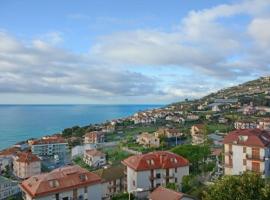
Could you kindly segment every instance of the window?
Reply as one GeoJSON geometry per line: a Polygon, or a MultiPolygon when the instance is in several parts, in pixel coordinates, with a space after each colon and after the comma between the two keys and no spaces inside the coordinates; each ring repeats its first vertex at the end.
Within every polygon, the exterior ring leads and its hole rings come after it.
{"type": "Polygon", "coordinates": [[[136,184],[134,179],[133,182],[133,186],[137,185],[136,184]]]}
{"type": "Polygon", "coordinates": [[[246,147],[243,147],[243,153],[246,153],[246,147]]]}
{"type": "Polygon", "coordinates": [[[162,184],[159,183],[155,185],[157,186],[155,187],[158,187],[162,184]]]}
{"type": "Polygon", "coordinates": [[[177,168],[175,168],[175,173],[177,173],[177,168]]]}
{"type": "Polygon", "coordinates": [[[156,178],[161,178],[161,174],[159,173],[157,173],[156,176],[156,178]]]}
{"type": "Polygon", "coordinates": [[[55,199],[58,200],[59,200],[59,194],[57,194],[59,193],[55,194],[55,199]]]}
{"type": "Polygon", "coordinates": [[[243,159],[243,164],[245,167],[246,163],[246,159],[243,159]]]}
{"type": "Polygon", "coordinates": [[[175,177],[175,183],[179,182],[178,181],[177,177],[176,179],[175,177]]]}
{"type": "Polygon", "coordinates": [[[65,197],[63,198],[61,199],[63,200],[69,200],[69,197],[65,197]]]}
{"type": "Polygon", "coordinates": [[[258,162],[252,162],[252,171],[256,172],[260,172],[260,163],[258,162]]]}

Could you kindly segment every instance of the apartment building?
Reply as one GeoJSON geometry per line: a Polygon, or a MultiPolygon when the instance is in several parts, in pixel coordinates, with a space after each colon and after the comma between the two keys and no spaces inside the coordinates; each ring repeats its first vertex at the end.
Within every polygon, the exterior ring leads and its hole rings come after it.
{"type": "Polygon", "coordinates": [[[270,164],[269,160],[270,152],[270,133],[264,130],[256,129],[240,129],[231,132],[225,137],[223,142],[224,144],[224,161],[225,175],[238,175],[246,171],[251,171],[261,173],[263,177],[268,177],[270,174],[270,164]]]}
{"type": "Polygon", "coordinates": [[[20,191],[20,189],[18,185],[18,182],[16,181],[11,180],[2,176],[0,176],[0,200],[5,200],[19,193],[20,191]]]}
{"type": "Polygon", "coordinates": [[[24,200],[69,200],[73,199],[82,200],[101,200],[101,193],[102,195],[101,186],[101,181],[100,177],[95,174],[88,171],[78,166],[66,166],[68,167],[59,168],[52,171],[51,172],[33,176],[26,180],[21,183],[20,186],[24,200]]]}
{"type": "Polygon", "coordinates": [[[100,131],[91,131],[93,132],[86,133],[84,137],[84,143],[87,144],[92,144],[103,143],[105,139],[105,135],[104,132],[100,131]]]}
{"type": "Polygon", "coordinates": [[[257,127],[264,130],[268,130],[269,132],[270,128],[270,118],[263,118],[259,120],[258,121],[258,126],[257,127]]]}
{"type": "Polygon", "coordinates": [[[19,152],[21,153],[17,153],[14,157],[13,164],[13,171],[14,175],[22,179],[25,179],[30,177],[41,173],[41,160],[35,155],[30,152],[19,152]]]}
{"type": "Polygon", "coordinates": [[[137,138],[136,142],[146,147],[159,147],[160,145],[160,139],[153,134],[152,134],[145,132],[141,134],[137,137],[137,138]]]}
{"type": "Polygon", "coordinates": [[[184,158],[180,156],[170,152],[164,151],[156,151],[158,152],[153,152],[141,155],[135,155],[128,158],[121,162],[126,166],[126,188],[128,192],[132,192],[138,190],[138,188],[144,190],[135,195],[142,197],[147,197],[150,191],[157,187],[166,185],[169,183],[174,183],[180,187],[181,187],[182,180],[183,176],[188,175],[189,173],[189,162],[184,158]]]}
{"type": "Polygon", "coordinates": [[[102,152],[95,149],[90,149],[92,150],[87,150],[85,151],[83,159],[85,163],[89,165],[90,166],[94,167],[98,167],[102,166],[106,164],[106,155],[102,152]]]}
{"type": "Polygon", "coordinates": [[[68,146],[68,142],[67,144],[66,140],[61,137],[51,136],[53,137],[45,137],[39,140],[35,140],[30,142],[31,150],[33,154],[43,157],[51,157],[57,155],[60,159],[65,158],[67,152],[68,146]]]}
{"type": "Polygon", "coordinates": [[[236,121],[234,124],[235,129],[253,129],[257,128],[257,123],[255,121],[249,120],[238,120],[240,121],[236,121]]]}
{"type": "Polygon", "coordinates": [[[125,184],[125,176],[124,171],[125,167],[122,165],[116,165],[118,166],[113,166],[106,168],[100,169],[96,171],[94,171],[94,173],[100,176],[102,180],[101,182],[102,188],[102,198],[103,200],[107,200],[111,199],[112,196],[118,193],[124,192],[125,187],[124,182],[125,184]]]}

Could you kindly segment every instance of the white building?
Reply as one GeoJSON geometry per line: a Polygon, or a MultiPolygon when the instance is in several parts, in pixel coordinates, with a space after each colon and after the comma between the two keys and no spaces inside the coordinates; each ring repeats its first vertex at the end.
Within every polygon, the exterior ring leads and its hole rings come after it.
{"type": "Polygon", "coordinates": [[[262,174],[262,177],[268,177],[270,174],[270,164],[269,160],[270,152],[270,133],[259,129],[244,129],[240,130],[236,130],[231,132],[225,137],[223,142],[224,144],[224,159],[225,175],[238,175],[246,171],[252,171],[257,172],[262,174]]]}
{"type": "Polygon", "coordinates": [[[270,130],[270,118],[264,118],[259,120],[258,121],[258,126],[257,127],[264,130],[270,130]]]}
{"type": "Polygon", "coordinates": [[[82,200],[89,199],[97,200],[101,200],[102,191],[101,184],[100,185],[101,180],[99,176],[84,169],[78,166],[67,166],[69,167],[58,168],[49,173],[46,173],[31,177],[20,184],[20,187],[22,191],[24,200],[69,200],[73,199],[82,200]]]}
{"type": "Polygon", "coordinates": [[[249,120],[238,120],[240,121],[236,121],[234,124],[235,129],[253,129],[257,128],[257,123],[253,121],[249,120]]]}
{"type": "Polygon", "coordinates": [[[7,198],[15,195],[19,193],[20,191],[20,189],[18,185],[18,182],[16,181],[11,180],[2,176],[0,176],[0,200],[2,200],[7,199],[7,198]]]}
{"type": "Polygon", "coordinates": [[[44,138],[40,140],[31,141],[30,146],[31,144],[31,150],[33,154],[43,157],[49,157],[57,155],[60,159],[65,158],[66,154],[67,154],[68,144],[65,139],[64,139],[60,137],[47,137],[49,138],[44,138]]]}
{"type": "Polygon", "coordinates": [[[126,171],[127,177],[126,181],[127,185],[126,187],[128,192],[132,192],[138,190],[138,188],[143,189],[143,191],[137,194],[140,197],[147,197],[150,191],[155,188],[160,186],[164,186],[170,183],[174,183],[180,187],[181,187],[182,180],[183,176],[188,175],[189,173],[189,162],[184,158],[180,156],[170,152],[164,151],[156,151],[158,152],[153,152],[141,155],[135,155],[128,158],[121,162],[126,166],[126,171]]]}
{"type": "Polygon", "coordinates": [[[85,151],[83,159],[85,163],[89,165],[89,166],[96,167],[104,166],[106,163],[106,155],[102,152],[95,149],[90,149],[92,150],[87,150],[85,151]]]}
{"type": "Polygon", "coordinates": [[[41,162],[39,158],[35,155],[29,152],[20,152],[22,153],[18,153],[15,157],[14,155],[13,167],[13,171],[14,175],[22,179],[25,179],[30,177],[34,175],[37,175],[41,173],[41,162]]]}

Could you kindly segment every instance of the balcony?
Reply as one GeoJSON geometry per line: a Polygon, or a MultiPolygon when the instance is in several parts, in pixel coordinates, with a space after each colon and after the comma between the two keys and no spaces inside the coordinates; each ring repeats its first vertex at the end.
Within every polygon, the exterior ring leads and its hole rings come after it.
{"type": "Polygon", "coordinates": [[[261,157],[256,155],[257,156],[248,154],[246,156],[247,161],[248,160],[250,160],[264,162],[265,161],[265,157],[261,157]]]}
{"type": "Polygon", "coordinates": [[[228,151],[224,153],[226,156],[232,156],[233,154],[233,152],[232,151],[228,151]]]}

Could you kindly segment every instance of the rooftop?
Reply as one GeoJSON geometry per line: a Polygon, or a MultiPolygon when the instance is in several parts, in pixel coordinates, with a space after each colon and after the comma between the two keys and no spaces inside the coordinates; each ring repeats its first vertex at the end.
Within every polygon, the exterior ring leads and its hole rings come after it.
{"type": "Polygon", "coordinates": [[[102,152],[95,149],[90,149],[92,150],[87,150],[86,149],[85,154],[92,156],[104,156],[106,155],[102,152]]]}
{"type": "Polygon", "coordinates": [[[15,161],[16,160],[18,162],[28,163],[28,164],[32,162],[37,162],[41,160],[35,155],[30,152],[19,152],[21,153],[17,153],[15,161]]]}
{"type": "Polygon", "coordinates": [[[152,200],[182,200],[180,199],[190,200],[195,199],[191,197],[180,192],[177,192],[173,190],[165,188],[160,186],[161,187],[156,188],[149,196],[149,199],[152,200]]]}
{"type": "Polygon", "coordinates": [[[123,164],[137,171],[141,171],[153,169],[161,169],[174,168],[187,166],[189,165],[189,161],[181,156],[178,155],[167,151],[156,151],[158,152],[153,152],[145,154],[139,155],[134,155],[122,161],[123,164]]]}
{"type": "Polygon", "coordinates": [[[102,181],[106,182],[122,178],[124,177],[124,167],[121,163],[121,165],[114,166],[107,168],[100,169],[96,171],[93,172],[102,178],[102,181]]]}
{"type": "Polygon", "coordinates": [[[45,196],[49,194],[60,192],[60,191],[71,190],[74,188],[77,188],[86,186],[99,183],[101,180],[99,176],[84,169],[80,167],[75,165],[76,166],[69,166],[61,168],[56,169],[51,172],[42,174],[35,176],[33,176],[26,180],[21,183],[20,187],[32,197],[36,197],[45,196]]]}
{"type": "Polygon", "coordinates": [[[235,144],[247,146],[262,147],[268,147],[270,144],[270,132],[264,130],[256,129],[239,129],[241,130],[236,130],[231,132],[226,136],[225,137],[223,143],[226,144],[235,144]]]}

